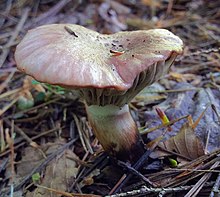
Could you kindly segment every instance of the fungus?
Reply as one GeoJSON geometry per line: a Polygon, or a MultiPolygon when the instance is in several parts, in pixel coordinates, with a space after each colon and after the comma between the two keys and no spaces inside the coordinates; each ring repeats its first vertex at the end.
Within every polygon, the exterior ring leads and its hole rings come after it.
{"type": "Polygon", "coordinates": [[[29,31],[24,38],[16,48],[15,57],[18,69],[33,77],[38,81],[60,86],[76,90],[81,96],[85,100],[86,110],[90,124],[95,134],[105,151],[119,159],[127,161],[134,162],[144,153],[145,149],[137,128],[136,124],[129,111],[128,103],[145,87],[150,85],[168,72],[177,55],[182,53],[183,44],[180,38],[176,36],[167,30],[163,29],[143,30],[127,32],[120,32],[110,35],[103,35],[78,25],[68,24],[53,24],[39,27],[29,31]]]}

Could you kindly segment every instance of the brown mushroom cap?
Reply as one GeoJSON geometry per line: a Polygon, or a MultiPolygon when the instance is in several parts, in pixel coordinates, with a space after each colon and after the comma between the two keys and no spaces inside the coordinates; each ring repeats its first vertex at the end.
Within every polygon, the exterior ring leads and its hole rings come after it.
{"type": "Polygon", "coordinates": [[[137,77],[144,71],[149,70],[150,74],[144,77],[148,82],[144,85],[149,85],[166,73],[168,69],[178,54],[182,53],[183,44],[180,38],[176,36],[167,30],[163,29],[143,30],[128,32],[121,32],[110,35],[103,35],[78,25],[68,24],[54,24],[39,27],[29,31],[16,49],[15,55],[15,59],[17,63],[18,69],[30,75],[39,81],[62,86],[74,88],[80,87],[89,88],[108,88],[121,91],[126,91],[133,86],[137,77]]]}

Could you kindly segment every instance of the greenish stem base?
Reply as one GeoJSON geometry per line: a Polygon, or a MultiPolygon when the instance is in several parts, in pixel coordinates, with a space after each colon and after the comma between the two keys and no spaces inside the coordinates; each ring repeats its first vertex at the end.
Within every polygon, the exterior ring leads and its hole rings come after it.
{"type": "Polygon", "coordinates": [[[103,147],[106,152],[118,159],[126,161],[135,162],[144,152],[144,145],[141,139],[136,125],[129,111],[128,105],[124,105],[123,107],[120,107],[113,105],[100,106],[96,105],[91,105],[86,107],[87,112],[89,121],[93,129],[95,135],[103,147]]]}

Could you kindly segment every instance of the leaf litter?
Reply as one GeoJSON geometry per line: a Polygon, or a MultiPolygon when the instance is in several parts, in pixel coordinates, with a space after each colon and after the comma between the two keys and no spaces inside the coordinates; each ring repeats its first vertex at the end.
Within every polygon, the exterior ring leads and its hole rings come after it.
{"type": "Polygon", "coordinates": [[[63,196],[123,196],[144,196],[148,195],[157,196],[175,195],[182,196],[199,196],[219,194],[219,177],[220,117],[220,85],[219,42],[220,38],[218,9],[220,6],[218,1],[157,1],[90,1],[35,1],[25,0],[21,1],[6,1],[0,4],[0,8],[3,14],[0,19],[0,43],[1,47],[0,56],[0,112],[1,116],[0,129],[0,196],[63,196]],[[133,166],[126,164],[120,165],[113,158],[109,158],[102,152],[102,148],[93,135],[85,114],[85,110],[82,103],[73,92],[34,82],[29,77],[25,77],[16,71],[13,54],[16,46],[22,38],[28,29],[51,23],[76,23],[98,31],[102,33],[111,33],[123,30],[158,28],[167,28],[182,38],[186,47],[183,56],[178,58],[172,67],[171,72],[156,84],[140,93],[133,101],[130,106],[136,122],[146,144],[152,141],[155,147],[146,152],[138,163],[133,166]],[[168,116],[168,123],[162,122],[155,111],[157,106],[168,116]],[[197,126],[193,127],[192,121],[187,120],[190,115],[194,121],[199,120],[197,126]],[[40,177],[38,181],[33,181],[32,176],[39,172],[40,177]],[[169,158],[177,161],[177,167],[172,167],[169,158]],[[157,153],[163,146],[163,155],[157,153]],[[203,117],[199,118],[204,111],[203,117]],[[24,107],[20,103],[25,103],[24,107]]]}

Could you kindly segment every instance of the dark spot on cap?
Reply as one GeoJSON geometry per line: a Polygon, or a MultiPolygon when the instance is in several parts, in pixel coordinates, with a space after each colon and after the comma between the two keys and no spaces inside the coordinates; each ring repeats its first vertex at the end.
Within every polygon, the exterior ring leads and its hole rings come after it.
{"type": "Polygon", "coordinates": [[[67,26],[64,27],[64,28],[70,35],[74,35],[72,36],[78,37],[78,36],[72,29],[67,26]]]}

